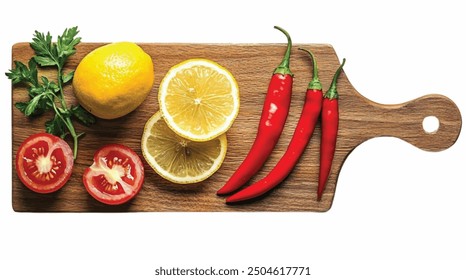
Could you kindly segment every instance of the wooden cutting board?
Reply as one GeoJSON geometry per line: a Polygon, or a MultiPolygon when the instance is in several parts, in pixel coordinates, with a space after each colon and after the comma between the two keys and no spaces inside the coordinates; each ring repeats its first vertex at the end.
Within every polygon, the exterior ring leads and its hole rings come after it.
{"type": "MultiPolygon", "coordinates": [[[[272,72],[280,62],[286,48],[286,44],[171,44],[141,43],[141,47],[152,56],[155,68],[155,81],[151,92],[146,100],[138,109],[126,116],[116,120],[98,120],[94,126],[86,127],[76,123],[76,130],[87,134],[80,140],[79,153],[70,181],[58,192],[46,195],[34,193],[21,184],[13,167],[12,202],[14,211],[49,212],[120,212],[163,211],[326,211],[330,209],[336,190],[338,175],[346,158],[356,146],[373,137],[386,136],[398,137],[421,149],[428,151],[441,151],[454,144],[459,135],[462,123],[460,113],[456,105],[447,97],[435,94],[427,95],[402,104],[384,105],[370,101],[353,88],[344,72],[340,76],[338,87],[340,95],[340,125],[333,167],[322,202],[316,201],[320,137],[320,126],[317,127],[307,149],[292,173],[281,185],[258,200],[236,205],[226,205],[223,197],[216,196],[216,192],[234,172],[249,150],[255,137],[265,95],[272,72]],[[121,143],[134,149],[142,158],[140,142],[145,122],[159,109],[157,99],[158,85],[169,68],[183,60],[196,57],[211,59],[228,68],[238,81],[241,97],[240,112],[233,126],[228,132],[228,152],[225,160],[218,172],[204,182],[188,185],[173,184],[157,175],[145,161],[145,182],[139,194],[129,203],[119,206],[108,206],[94,200],[86,191],[82,183],[82,175],[85,168],[91,165],[94,152],[103,145],[109,143],[121,143]],[[421,125],[426,116],[436,116],[441,124],[435,133],[426,133],[421,125]]],[[[339,60],[332,46],[323,44],[302,44],[293,46],[290,66],[295,76],[291,106],[285,129],[273,153],[262,169],[250,182],[257,181],[270,171],[286,149],[302,109],[306,87],[311,78],[312,64],[307,54],[297,49],[300,47],[312,50],[318,62],[320,77],[325,91],[328,87],[335,71],[339,65],[339,60]]],[[[12,127],[13,134],[12,161],[14,166],[15,155],[20,144],[31,134],[44,131],[44,122],[52,117],[48,115],[29,119],[13,106],[15,102],[28,100],[25,88],[15,86],[12,91],[12,127]]],[[[80,60],[89,52],[104,43],[80,43],[77,49],[77,53],[69,59],[65,72],[75,69],[80,60]]],[[[27,42],[13,45],[12,59],[26,63],[33,54],[27,42]]],[[[68,85],[65,89],[69,104],[75,104],[72,87],[68,85]]],[[[38,74],[49,76],[55,73],[45,70],[38,74]]]]}

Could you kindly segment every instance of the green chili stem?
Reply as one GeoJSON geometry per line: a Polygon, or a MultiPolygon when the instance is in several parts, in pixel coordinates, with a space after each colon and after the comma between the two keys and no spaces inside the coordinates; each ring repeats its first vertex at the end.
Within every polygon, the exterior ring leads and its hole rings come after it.
{"type": "Polygon", "coordinates": [[[339,76],[346,61],[346,60],[344,57],[342,63],[336,71],[334,75],[333,79],[328,91],[324,94],[324,98],[332,99],[336,99],[340,96],[338,96],[337,87],[337,81],[339,76]]]}
{"type": "Polygon", "coordinates": [[[275,69],[274,74],[284,74],[293,75],[293,74],[289,68],[291,51],[292,43],[291,38],[287,31],[286,32],[283,28],[276,26],[274,26],[274,28],[279,30],[283,33],[284,33],[287,38],[287,48],[284,56],[282,61],[279,66],[275,69]]]}
{"type": "Polygon", "coordinates": [[[322,90],[322,85],[318,76],[318,71],[317,62],[314,55],[311,51],[301,48],[297,48],[300,50],[307,52],[310,56],[312,60],[313,64],[313,77],[311,81],[310,81],[308,85],[308,89],[318,90],[322,90]]]}

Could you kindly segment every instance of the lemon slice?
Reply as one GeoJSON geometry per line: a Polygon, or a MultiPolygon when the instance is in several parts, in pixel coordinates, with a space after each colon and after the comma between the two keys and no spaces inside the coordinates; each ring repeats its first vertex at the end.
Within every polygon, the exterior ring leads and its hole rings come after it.
{"type": "Polygon", "coordinates": [[[147,162],[159,175],[168,180],[175,183],[184,184],[199,182],[205,180],[217,171],[220,167],[225,158],[227,147],[227,139],[225,133],[211,140],[203,142],[195,142],[181,137],[172,131],[165,122],[160,111],[158,111],[146,122],[141,142],[142,153],[147,162]]]}
{"type": "Polygon", "coordinates": [[[205,59],[189,59],[174,66],[169,70],[163,79],[159,87],[159,106],[168,125],[174,132],[183,137],[195,141],[205,141],[213,139],[224,133],[230,128],[238,114],[240,101],[238,84],[232,74],[225,68],[215,62],[205,59]]]}

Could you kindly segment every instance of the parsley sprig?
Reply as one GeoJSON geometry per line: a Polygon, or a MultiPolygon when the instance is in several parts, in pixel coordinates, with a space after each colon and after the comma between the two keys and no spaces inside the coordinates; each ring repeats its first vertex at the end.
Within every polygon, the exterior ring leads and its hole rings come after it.
{"type": "Polygon", "coordinates": [[[80,43],[81,38],[76,36],[79,32],[77,27],[73,27],[65,30],[61,36],[58,36],[57,42],[52,42],[52,37],[49,32],[46,34],[36,31],[30,45],[36,54],[29,60],[27,65],[19,61],[14,61],[15,68],[6,73],[7,77],[12,80],[13,85],[21,83],[27,86],[30,99],[25,102],[17,102],[14,106],[28,117],[36,116],[48,111],[53,110],[55,114],[51,120],[46,121],[45,126],[46,132],[65,138],[66,135],[71,135],[73,142],[73,151],[74,157],[76,160],[78,148],[78,138],[85,133],[81,133],[77,134],[72,122],[72,118],[75,118],[85,125],[89,125],[95,123],[95,117],[88,112],[79,105],[68,107],[65,100],[63,87],[73,79],[74,71],[68,73],[64,73],[64,67],[68,58],[76,52],[76,45],[80,43]],[[43,67],[55,67],[57,70],[57,82],[51,81],[46,77],[42,76],[38,79],[38,66],[43,67]]]}

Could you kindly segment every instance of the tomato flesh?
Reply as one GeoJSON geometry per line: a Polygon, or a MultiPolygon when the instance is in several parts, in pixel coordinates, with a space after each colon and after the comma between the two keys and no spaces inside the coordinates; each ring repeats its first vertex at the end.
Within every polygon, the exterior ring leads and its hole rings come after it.
{"type": "Polygon", "coordinates": [[[18,176],[24,185],[35,192],[42,193],[48,193],[56,191],[62,187],[70,178],[73,166],[73,155],[71,149],[67,143],[62,139],[53,135],[45,133],[33,134],[25,140],[19,148],[16,157],[16,169],[18,176]]]}
{"type": "Polygon", "coordinates": [[[85,170],[83,177],[84,184],[89,194],[99,201],[106,204],[115,205],[124,203],[131,199],[140,191],[144,177],[144,171],[142,162],[137,154],[127,146],[116,144],[110,144],[99,149],[94,156],[94,162],[90,167],[85,170]]]}

